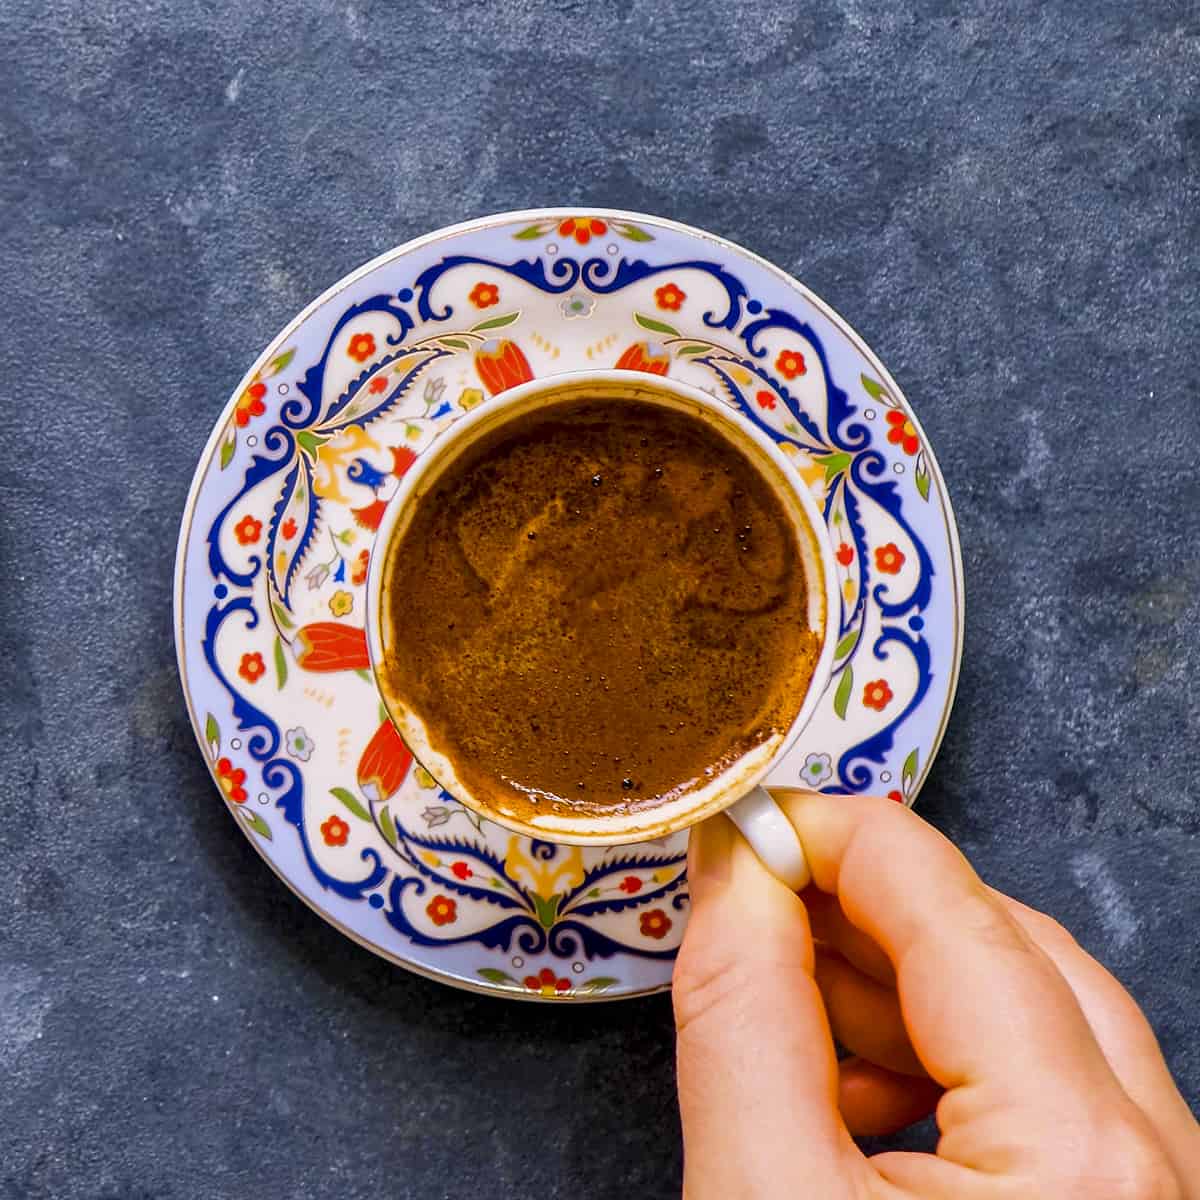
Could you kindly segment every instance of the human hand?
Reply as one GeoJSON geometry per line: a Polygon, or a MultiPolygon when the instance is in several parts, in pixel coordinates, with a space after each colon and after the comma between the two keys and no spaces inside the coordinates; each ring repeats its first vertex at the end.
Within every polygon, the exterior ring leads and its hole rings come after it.
{"type": "Polygon", "coordinates": [[[692,911],[673,979],[687,1200],[936,1198],[942,1200],[1042,1197],[1067,1200],[1200,1200],[1200,1131],[1171,1079],[1151,1029],[1131,996],[1054,921],[986,887],[951,843],[914,814],[889,800],[775,792],[801,837],[815,881],[799,898],[767,872],[727,819],[716,817],[693,831],[689,865],[692,911]],[[850,1136],[898,1130],[935,1107],[941,1135],[936,1155],[896,1152],[864,1157],[850,1136]],[[854,1056],[837,1062],[833,1036],[854,1056]]]}

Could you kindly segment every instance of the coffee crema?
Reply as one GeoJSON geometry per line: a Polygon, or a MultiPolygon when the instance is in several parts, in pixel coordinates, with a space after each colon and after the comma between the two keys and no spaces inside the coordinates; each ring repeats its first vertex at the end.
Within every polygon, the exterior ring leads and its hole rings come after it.
{"type": "Polygon", "coordinates": [[[787,729],[802,705],[820,653],[819,635],[809,628],[808,587],[796,534],[781,501],[744,453],[699,417],[644,401],[575,399],[518,416],[463,450],[417,500],[410,522],[390,549],[381,586],[388,636],[380,680],[390,704],[405,707],[424,724],[430,746],[449,760],[472,796],[497,812],[526,823],[549,811],[587,817],[646,810],[704,785],[755,746],[787,729]]]}

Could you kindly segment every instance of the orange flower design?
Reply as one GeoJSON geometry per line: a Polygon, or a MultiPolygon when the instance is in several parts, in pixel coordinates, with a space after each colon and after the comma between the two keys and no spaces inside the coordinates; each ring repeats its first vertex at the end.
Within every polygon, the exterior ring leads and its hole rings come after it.
{"type": "Polygon", "coordinates": [[[854,557],[854,550],[848,543],[841,542],[836,552],[837,561],[843,566],[849,566],[854,557]]]}
{"type": "Polygon", "coordinates": [[[633,370],[663,376],[667,374],[670,363],[670,356],[662,346],[647,342],[640,342],[632,345],[623,352],[615,364],[618,369],[633,370]]]}
{"type": "Polygon", "coordinates": [[[476,352],[474,359],[477,372],[490,393],[496,395],[508,389],[531,380],[534,376],[525,356],[516,343],[506,339],[486,341],[476,352]]]}
{"type": "Polygon", "coordinates": [[[887,682],[881,679],[867,683],[864,688],[862,700],[865,707],[882,712],[893,698],[893,693],[887,682]]]}
{"type": "Polygon", "coordinates": [[[916,429],[903,411],[892,409],[886,415],[886,421],[890,427],[887,434],[887,440],[891,443],[900,445],[904,453],[910,456],[915,455],[920,448],[920,444],[916,429]]]}
{"type": "Polygon", "coordinates": [[[263,399],[267,390],[266,385],[260,381],[256,381],[247,387],[238,399],[235,409],[234,417],[236,424],[240,427],[245,427],[252,417],[261,416],[265,411],[265,405],[263,399]]]}
{"type": "Polygon", "coordinates": [[[807,369],[803,354],[795,350],[782,350],[778,356],[775,363],[776,368],[786,379],[791,380],[806,373],[807,369]]]}
{"type": "Polygon", "coordinates": [[[368,386],[369,393],[377,395],[385,391],[388,385],[388,381],[386,375],[378,375],[373,378],[368,386]]]}
{"type": "Polygon", "coordinates": [[[366,548],[360,551],[351,569],[351,582],[355,585],[360,585],[366,581],[368,571],[370,552],[366,548]]]}
{"type": "Polygon", "coordinates": [[[246,776],[245,770],[240,768],[235,769],[230,759],[222,756],[217,762],[216,769],[219,784],[224,795],[233,803],[242,804],[247,800],[247,792],[243,786],[246,776]]]}
{"type": "Polygon", "coordinates": [[[900,803],[904,803],[904,796],[899,790],[893,789],[887,793],[887,798],[895,802],[900,803]]]}
{"type": "Polygon", "coordinates": [[[755,400],[760,407],[769,411],[775,409],[777,405],[776,399],[773,393],[767,390],[761,390],[756,393],[755,400]]]}
{"type": "Polygon", "coordinates": [[[656,289],[654,294],[658,307],[664,310],[679,311],[687,295],[673,283],[668,283],[656,289]]]}
{"type": "Polygon", "coordinates": [[[536,975],[528,975],[523,981],[526,988],[545,996],[550,996],[571,990],[570,979],[557,977],[554,971],[548,967],[543,969],[536,975]]]}
{"type": "Polygon", "coordinates": [[[297,531],[297,526],[296,522],[293,518],[289,517],[283,523],[281,527],[281,535],[285,540],[289,540],[294,537],[297,531]]]}
{"type": "Polygon", "coordinates": [[[238,673],[241,677],[250,683],[256,683],[266,672],[266,667],[260,652],[249,652],[243,654],[241,658],[238,673]]]}
{"type": "Polygon", "coordinates": [[[499,299],[499,289],[497,285],[483,282],[478,282],[469,294],[468,298],[473,305],[480,309],[486,308],[497,304],[499,299]]]}
{"type": "Polygon", "coordinates": [[[347,843],[350,831],[350,827],[348,823],[335,814],[331,814],[325,822],[321,824],[320,831],[326,844],[330,846],[343,846],[347,843]]]}
{"type": "Polygon", "coordinates": [[[234,527],[234,533],[240,545],[249,545],[257,542],[261,534],[262,525],[261,521],[246,513],[234,527]]]}
{"type": "Polygon", "coordinates": [[[347,349],[348,356],[360,363],[367,361],[376,351],[376,343],[374,337],[371,333],[356,333],[350,340],[347,349]]]}
{"type": "Polygon", "coordinates": [[[907,558],[894,543],[888,543],[875,549],[875,562],[877,570],[885,574],[895,575],[899,572],[907,558]]]}
{"type": "Polygon", "coordinates": [[[579,245],[586,245],[593,235],[600,236],[607,232],[608,226],[603,220],[592,218],[579,218],[571,217],[563,220],[558,227],[559,235],[565,237],[573,237],[579,245]]]}
{"type": "Polygon", "coordinates": [[[426,913],[435,925],[441,926],[453,923],[457,917],[457,905],[454,899],[441,895],[435,895],[426,907],[426,913]]]}
{"type": "Polygon", "coordinates": [[[655,909],[641,915],[640,920],[640,931],[645,936],[662,940],[672,927],[672,922],[662,909],[655,909]]]}

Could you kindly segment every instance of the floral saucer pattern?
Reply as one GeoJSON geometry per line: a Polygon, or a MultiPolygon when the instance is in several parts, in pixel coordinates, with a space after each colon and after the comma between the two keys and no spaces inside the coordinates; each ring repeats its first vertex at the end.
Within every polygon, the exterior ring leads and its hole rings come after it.
{"type": "Polygon", "coordinates": [[[770,780],[834,792],[878,791],[911,804],[938,748],[952,702],[962,644],[961,567],[953,518],[933,455],[909,407],[881,365],[843,321],[795,281],[736,246],[658,218],[609,212],[540,211],[492,217],[433,234],[379,258],[331,289],[285,329],[232,397],[198,466],[181,531],[175,593],[178,659],[191,718],[220,794],[250,839],[280,876],[318,912],[360,943],[402,965],[452,984],[514,997],[552,1000],[617,998],[665,988],[687,916],[686,834],[625,848],[583,849],[519,837],[463,808],[413,760],[385,717],[369,671],[363,620],[365,578],[382,512],[400,477],[448,425],[492,396],[532,378],[591,366],[676,376],[735,406],[792,455],[830,523],[842,597],[835,674],[816,717],[770,780]]]}

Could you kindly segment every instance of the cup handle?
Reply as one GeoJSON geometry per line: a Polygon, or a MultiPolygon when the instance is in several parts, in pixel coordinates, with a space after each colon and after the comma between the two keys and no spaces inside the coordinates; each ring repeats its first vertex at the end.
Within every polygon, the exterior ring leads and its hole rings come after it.
{"type": "Polygon", "coordinates": [[[794,827],[778,804],[762,786],[757,786],[725,810],[725,814],[741,832],[765,866],[782,882],[796,893],[811,883],[811,873],[799,838],[794,827]]]}

